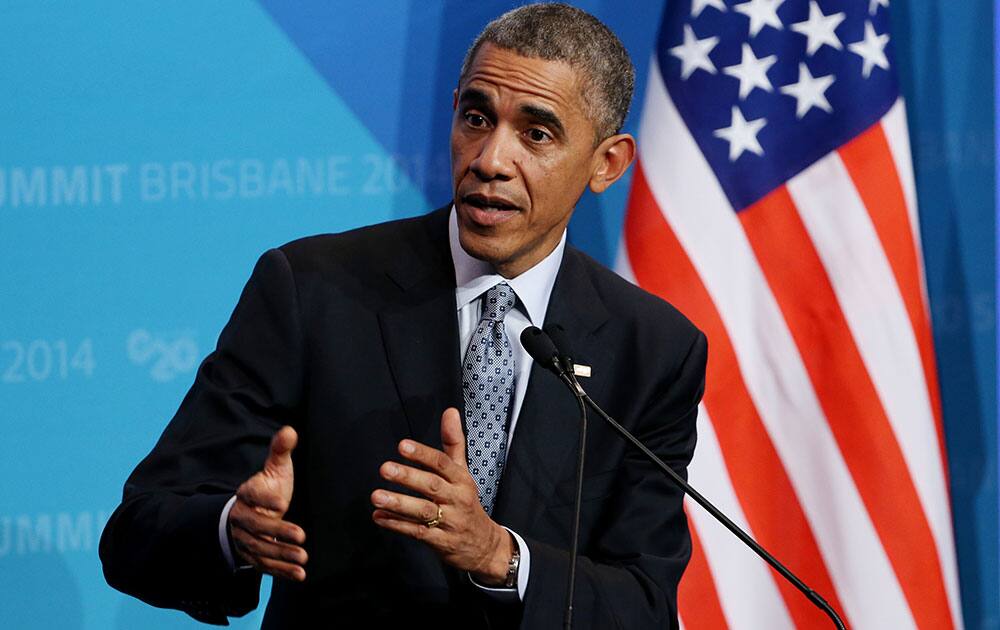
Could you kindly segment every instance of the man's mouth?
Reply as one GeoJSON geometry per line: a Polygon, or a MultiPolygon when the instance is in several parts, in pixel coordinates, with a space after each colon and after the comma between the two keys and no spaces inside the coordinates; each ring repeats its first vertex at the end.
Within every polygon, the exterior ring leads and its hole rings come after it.
{"type": "Polygon", "coordinates": [[[492,230],[518,216],[521,209],[506,198],[476,193],[461,196],[461,201],[464,208],[463,213],[467,220],[483,229],[492,230]]]}
{"type": "Polygon", "coordinates": [[[507,211],[515,211],[520,210],[520,208],[504,198],[479,194],[469,194],[462,197],[463,203],[481,210],[490,212],[507,211]]]}

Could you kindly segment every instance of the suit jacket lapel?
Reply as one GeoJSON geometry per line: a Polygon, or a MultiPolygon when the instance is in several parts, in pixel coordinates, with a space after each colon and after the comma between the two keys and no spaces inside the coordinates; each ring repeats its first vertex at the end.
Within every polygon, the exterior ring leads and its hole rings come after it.
{"type": "Polygon", "coordinates": [[[406,247],[388,272],[401,294],[379,313],[379,321],[389,364],[405,414],[406,426],[400,428],[400,433],[440,449],[440,414],[447,406],[458,406],[461,401],[459,371],[460,362],[454,272],[448,247],[447,221],[448,209],[444,208],[427,216],[421,223],[426,229],[408,243],[393,244],[406,247]]]}
{"type": "MultiPolygon", "coordinates": [[[[493,518],[517,531],[529,531],[542,506],[549,502],[558,481],[573,477],[579,432],[579,411],[573,396],[557,378],[536,364],[532,368],[527,389],[502,477],[493,518]]],[[[605,350],[599,346],[599,328],[608,318],[608,313],[586,272],[583,256],[575,248],[567,247],[546,314],[545,325],[560,323],[566,330],[568,338],[574,341],[575,362],[595,365],[595,371],[602,364],[608,365],[605,350]]],[[[588,387],[588,391],[593,397],[600,394],[588,387]]]]}

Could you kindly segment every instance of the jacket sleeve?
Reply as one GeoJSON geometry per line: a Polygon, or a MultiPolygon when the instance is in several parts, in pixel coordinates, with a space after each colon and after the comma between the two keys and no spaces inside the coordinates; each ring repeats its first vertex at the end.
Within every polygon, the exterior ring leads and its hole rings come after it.
{"type": "MultiPolygon", "coordinates": [[[[690,535],[683,506],[683,492],[636,449],[628,445],[615,487],[603,508],[604,523],[578,558],[574,604],[574,627],[600,629],[677,628],[677,586],[691,554],[690,535]]],[[[627,425],[640,441],[685,479],[696,441],[696,411],[704,390],[707,347],[705,336],[697,331],[678,368],[661,375],[636,422],[627,425]]],[[[570,554],[563,548],[528,538],[531,555],[531,574],[525,597],[521,628],[555,628],[563,625],[570,554]]]]}
{"type": "Polygon", "coordinates": [[[201,621],[225,625],[227,616],[241,616],[258,606],[260,574],[255,571],[230,571],[219,544],[218,524],[223,507],[239,485],[262,467],[272,435],[284,424],[294,424],[301,398],[303,349],[295,285],[289,262],[280,250],[270,250],[258,262],[228,323],[221,333],[215,350],[204,360],[187,395],[151,452],[141,461],[125,483],[122,502],[109,519],[101,538],[100,551],[105,577],[111,586],[155,606],[181,609],[201,621]]]}

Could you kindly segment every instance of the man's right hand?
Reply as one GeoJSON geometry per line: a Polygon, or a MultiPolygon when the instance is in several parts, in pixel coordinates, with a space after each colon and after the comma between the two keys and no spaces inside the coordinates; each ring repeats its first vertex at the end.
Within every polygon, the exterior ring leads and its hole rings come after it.
{"type": "Polygon", "coordinates": [[[284,426],[272,438],[269,454],[262,470],[251,477],[238,488],[235,502],[229,513],[228,522],[231,539],[242,564],[249,564],[261,571],[275,576],[298,581],[305,581],[304,565],[307,561],[307,553],[301,546],[305,541],[305,532],[298,526],[283,519],[292,498],[294,478],[291,454],[297,443],[297,434],[291,426],[284,426]]]}

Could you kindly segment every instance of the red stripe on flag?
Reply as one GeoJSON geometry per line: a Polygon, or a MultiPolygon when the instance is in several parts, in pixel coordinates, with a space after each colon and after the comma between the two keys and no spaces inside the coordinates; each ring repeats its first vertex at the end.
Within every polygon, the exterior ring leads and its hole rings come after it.
{"type": "MultiPolygon", "coordinates": [[[[714,303],[672,229],[664,218],[648,186],[641,164],[636,163],[624,231],[626,247],[635,277],[641,287],[671,302],[705,332],[709,341],[709,354],[704,401],[711,416],[730,477],[750,526],[759,542],[774,553],[808,584],[827,599],[839,612],[843,610],[811,529],[781,461],[756,410],[739,369],[734,348],[714,303]]],[[[776,582],[792,618],[798,627],[822,627],[816,624],[828,624],[825,616],[808,602],[794,587],[775,574],[776,582]]]]}
{"type": "Polygon", "coordinates": [[[692,630],[729,630],[705,553],[693,522],[689,519],[692,548],[691,558],[678,587],[678,608],[684,626],[692,630]]]}
{"type": "Polygon", "coordinates": [[[921,269],[901,181],[883,128],[880,122],[837,150],[870,216],[882,247],[886,254],[905,305],[918,346],[938,435],[939,449],[942,460],[942,469],[946,482],[948,473],[937,370],[931,329],[920,278],[921,269]]]}
{"type": "Polygon", "coordinates": [[[942,630],[953,625],[934,539],[901,450],[859,352],[828,277],[787,189],[782,186],[738,215],[799,350],[827,420],[896,573],[919,628],[942,630]]]}

